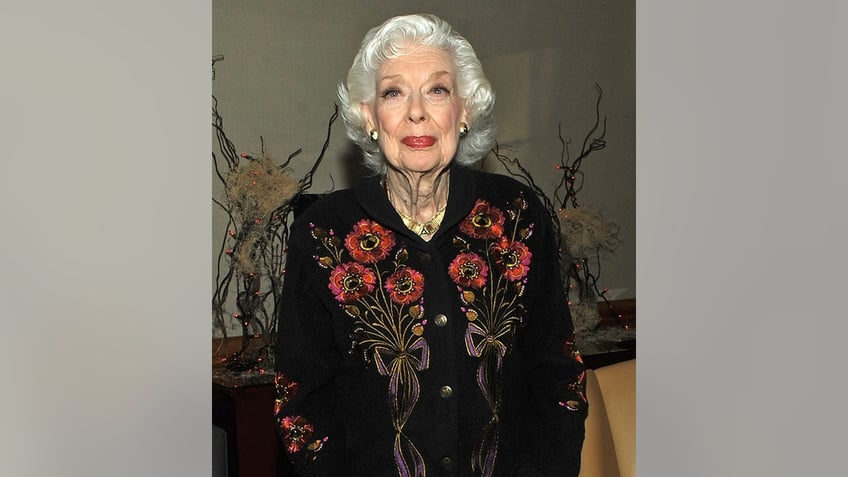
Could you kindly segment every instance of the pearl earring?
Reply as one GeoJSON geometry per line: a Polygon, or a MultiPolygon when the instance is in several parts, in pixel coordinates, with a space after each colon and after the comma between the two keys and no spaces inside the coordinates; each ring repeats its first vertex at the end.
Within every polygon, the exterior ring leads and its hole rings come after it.
{"type": "Polygon", "coordinates": [[[468,133],[468,127],[467,123],[463,122],[460,122],[459,127],[459,133],[460,137],[465,137],[468,133]]]}
{"type": "Polygon", "coordinates": [[[379,136],[379,134],[377,130],[375,129],[371,129],[369,133],[371,139],[376,142],[378,140],[379,136]]]}

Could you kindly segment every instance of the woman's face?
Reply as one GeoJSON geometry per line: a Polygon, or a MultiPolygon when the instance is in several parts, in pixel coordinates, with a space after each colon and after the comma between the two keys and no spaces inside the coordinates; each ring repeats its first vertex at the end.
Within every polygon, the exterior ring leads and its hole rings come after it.
{"type": "Polygon", "coordinates": [[[362,104],[369,130],[376,129],[379,133],[379,145],[391,167],[407,172],[436,172],[446,167],[455,155],[459,138],[459,123],[466,118],[464,103],[457,94],[455,73],[452,60],[448,53],[436,48],[421,46],[398,58],[386,60],[377,74],[376,95],[372,105],[362,104]]]}

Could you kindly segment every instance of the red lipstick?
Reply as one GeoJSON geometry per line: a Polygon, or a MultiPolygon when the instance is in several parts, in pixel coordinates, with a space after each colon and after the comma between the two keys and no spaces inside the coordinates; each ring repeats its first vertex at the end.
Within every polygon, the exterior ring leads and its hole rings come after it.
{"type": "Polygon", "coordinates": [[[426,148],[432,146],[436,141],[435,137],[431,136],[407,136],[402,139],[403,143],[409,147],[414,148],[426,148]]]}

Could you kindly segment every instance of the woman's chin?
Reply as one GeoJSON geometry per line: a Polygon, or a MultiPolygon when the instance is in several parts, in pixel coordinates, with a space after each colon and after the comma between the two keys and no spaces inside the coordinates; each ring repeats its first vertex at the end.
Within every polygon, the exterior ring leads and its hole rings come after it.
{"type": "Polygon", "coordinates": [[[389,161],[394,169],[402,172],[417,173],[427,173],[438,172],[448,167],[451,160],[446,160],[440,155],[435,155],[431,152],[430,154],[417,153],[409,154],[397,161],[389,161]]]}

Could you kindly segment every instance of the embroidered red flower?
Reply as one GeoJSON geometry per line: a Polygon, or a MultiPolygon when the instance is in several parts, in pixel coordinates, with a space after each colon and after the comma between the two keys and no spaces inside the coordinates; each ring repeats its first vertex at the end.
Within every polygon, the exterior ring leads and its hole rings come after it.
{"type": "Polygon", "coordinates": [[[576,333],[572,332],[567,340],[563,344],[563,350],[564,354],[570,357],[579,363],[583,365],[583,360],[581,355],[579,351],[574,347],[575,339],[575,334],[576,333]]]}
{"type": "Polygon", "coordinates": [[[298,385],[296,382],[290,380],[280,372],[278,370],[275,374],[274,380],[276,393],[274,415],[278,415],[282,409],[294,395],[297,389],[298,385]]]}
{"type": "Polygon", "coordinates": [[[530,260],[532,255],[526,245],[521,242],[517,241],[510,242],[506,237],[502,237],[490,247],[490,257],[501,272],[509,281],[517,281],[525,277],[529,270],[530,260]]]}
{"type": "Polygon", "coordinates": [[[313,434],[314,430],[313,426],[305,419],[299,416],[290,416],[283,418],[280,422],[280,427],[286,449],[291,454],[296,453],[304,446],[313,434]]]}
{"type": "Polygon", "coordinates": [[[474,253],[468,252],[464,252],[457,255],[449,265],[449,274],[453,281],[462,287],[467,287],[479,289],[486,284],[489,269],[483,258],[474,253]]]}
{"type": "Polygon", "coordinates": [[[386,258],[395,244],[394,234],[373,221],[363,219],[356,223],[351,231],[345,238],[345,246],[356,261],[363,263],[375,263],[386,258]]]}
{"type": "Polygon", "coordinates": [[[408,267],[400,267],[386,279],[385,288],[393,302],[401,304],[408,304],[417,301],[422,296],[424,287],[424,276],[418,271],[408,267]]]}
{"type": "Polygon", "coordinates": [[[358,263],[352,262],[340,264],[334,268],[330,275],[330,281],[328,286],[337,300],[344,303],[351,303],[374,290],[376,282],[376,275],[372,270],[358,263]]]}
{"type": "Polygon", "coordinates": [[[478,199],[469,214],[460,225],[460,230],[464,233],[474,238],[483,239],[492,239],[500,237],[503,233],[505,220],[503,212],[482,199],[478,199]]]}

